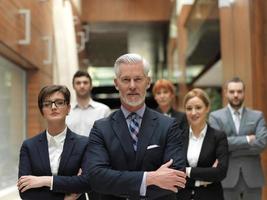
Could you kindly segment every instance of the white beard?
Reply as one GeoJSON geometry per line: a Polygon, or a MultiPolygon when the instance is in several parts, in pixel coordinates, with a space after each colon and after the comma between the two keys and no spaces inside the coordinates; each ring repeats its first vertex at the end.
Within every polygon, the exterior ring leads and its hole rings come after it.
{"type": "Polygon", "coordinates": [[[129,101],[128,99],[121,95],[121,99],[125,104],[130,106],[135,107],[140,105],[145,101],[146,93],[137,101],[129,101]]]}

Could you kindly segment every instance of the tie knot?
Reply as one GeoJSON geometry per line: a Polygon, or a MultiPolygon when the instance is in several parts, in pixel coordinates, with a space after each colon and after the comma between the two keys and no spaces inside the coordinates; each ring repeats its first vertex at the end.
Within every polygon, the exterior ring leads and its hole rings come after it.
{"type": "Polygon", "coordinates": [[[128,119],[132,119],[131,120],[139,118],[138,117],[138,115],[134,112],[133,112],[128,115],[128,119]]]}
{"type": "Polygon", "coordinates": [[[234,111],[234,113],[236,116],[240,116],[240,112],[238,111],[234,111]]]}

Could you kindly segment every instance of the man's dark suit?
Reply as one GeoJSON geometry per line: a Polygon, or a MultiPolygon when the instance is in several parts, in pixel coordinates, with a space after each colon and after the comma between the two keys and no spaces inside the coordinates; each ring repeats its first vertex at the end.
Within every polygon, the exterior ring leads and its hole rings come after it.
{"type": "MultiPolygon", "coordinates": [[[[197,166],[191,169],[190,178],[188,176],[187,179],[186,188],[179,191],[177,196],[179,200],[189,200],[193,190],[195,196],[191,199],[204,200],[223,200],[223,191],[222,187],[221,182],[225,177],[227,172],[228,164],[228,146],[227,139],[225,134],[208,126],[207,130],[201,149],[198,161],[197,166]],[[197,180],[209,182],[212,182],[212,184],[208,184],[207,186],[195,187],[195,181],[197,180]],[[217,158],[218,163],[217,167],[212,167],[212,166],[217,158]]],[[[189,129],[184,136],[185,146],[186,150],[185,151],[187,156],[187,152],[189,143],[189,129]]],[[[187,167],[189,167],[189,164],[187,160],[187,167]]]]}
{"type": "MultiPolygon", "coordinates": [[[[20,154],[19,173],[19,177],[24,175],[45,176],[52,176],[50,165],[46,132],[43,132],[30,139],[25,140],[21,148],[20,154]]],[[[58,174],[60,176],[76,176],[80,168],[85,168],[82,166],[86,164],[85,158],[85,154],[88,142],[88,138],[76,134],[72,132],[68,128],[67,132],[60,163],[59,165],[58,174]]],[[[63,200],[65,195],[64,193],[58,193],[50,191],[50,188],[46,187],[38,188],[31,189],[20,194],[22,199],[33,200],[63,200]]],[[[80,200],[85,199],[85,195],[81,195],[80,200]]]]}
{"type": "MultiPolygon", "coordinates": [[[[96,121],[91,131],[89,140],[88,155],[90,159],[89,166],[89,175],[92,189],[100,193],[99,200],[140,199],[140,188],[144,171],[153,171],[157,169],[163,164],[172,159],[174,160],[172,167],[181,170],[185,170],[185,160],[181,135],[182,135],[175,119],[167,117],[146,107],[139,132],[137,152],[134,151],[131,137],[127,125],[126,120],[121,110],[116,111],[106,118],[96,121]]],[[[155,186],[147,187],[147,199],[152,200],[152,199],[169,200],[175,199],[175,193],[161,189],[155,186]]]]}

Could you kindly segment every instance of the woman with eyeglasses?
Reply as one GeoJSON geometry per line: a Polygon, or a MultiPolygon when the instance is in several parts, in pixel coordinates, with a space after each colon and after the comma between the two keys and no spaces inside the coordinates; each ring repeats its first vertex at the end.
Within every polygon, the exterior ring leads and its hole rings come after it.
{"type": "Polygon", "coordinates": [[[228,166],[228,144],[226,134],[209,126],[207,122],[207,118],[210,107],[210,101],[208,95],[201,89],[195,88],[187,93],[184,99],[184,105],[185,111],[189,125],[189,128],[184,135],[184,144],[186,160],[186,171],[187,179],[185,189],[180,189],[177,195],[177,200],[224,200],[221,181],[225,178],[228,166]]]}
{"type": "MultiPolygon", "coordinates": [[[[64,186],[64,191],[57,190],[56,184],[61,180],[56,178],[61,177],[76,176],[78,180],[79,170],[82,169],[86,170],[86,163],[85,152],[87,147],[88,139],[73,132],[66,126],[65,119],[70,110],[70,93],[67,87],[59,85],[53,85],[42,88],[38,97],[38,105],[40,112],[45,120],[47,125],[47,129],[35,136],[24,141],[20,151],[18,188],[21,198],[29,200],[48,200],[86,199],[84,194],[79,195],[73,194],[69,195],[66,193],[69,188],[76,187],[67,181],[61,181],[59,184],[64,186]]],[[[83,182],[84,187],[88,187],[89,183],[84,179],[79,180],[83,182]]]]}

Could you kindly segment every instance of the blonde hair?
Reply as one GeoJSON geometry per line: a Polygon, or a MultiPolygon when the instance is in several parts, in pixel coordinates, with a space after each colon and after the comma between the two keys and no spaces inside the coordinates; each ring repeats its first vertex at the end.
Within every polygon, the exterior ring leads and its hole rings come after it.
{"type": "Polygon", "coordinates": [[[184,109],[186,104],[190,99],[191,99],[195,97],[197,97],[201,99],[204,103],[206,107],[209,107],[210,105],[210,101],[209,97],[205,91],[199,88],[194,88],[196,89],[193,89],[186,94],[184,98],[183,103],[184,109]]]}

